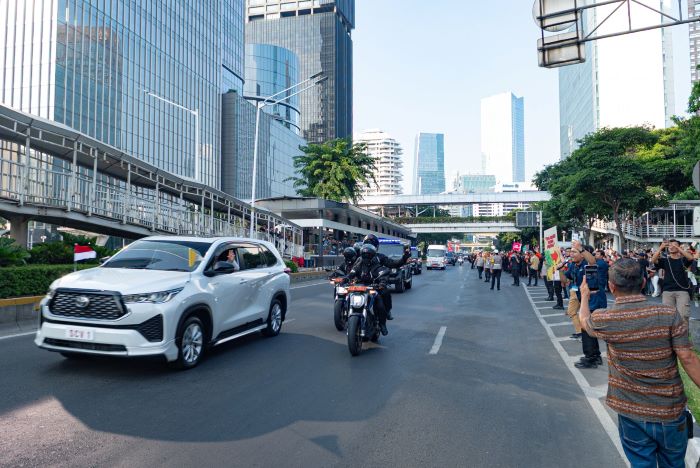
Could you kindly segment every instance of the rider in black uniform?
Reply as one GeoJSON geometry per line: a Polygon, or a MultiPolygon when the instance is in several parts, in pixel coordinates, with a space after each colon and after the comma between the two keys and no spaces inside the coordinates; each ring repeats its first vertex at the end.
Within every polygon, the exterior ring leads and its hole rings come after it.
{"type": "MultiPolygon", "coordinates": [[[[390,269],[399,268],[405,265],[411,256],[410,247],[406,246],[404,250],[404,255],[399,260],[394,260],[381,253],[377,252],[376,256],[382,266],[390,269]]],[[[393,317],[391,313],[392,307],[391,293],[387,287],[383,291],[379,291],[386,307],[387,315],[387,320],[393,320],[393,317]]],[[[364,239],[363,243],[373,245],[378,251],[379,247],[379,239],[373,234],[368,234],[364,239]]]]}
{"type": "Polygon", "coordinates": [[[365,244],[361,250],[361,255],[353,267],[348,276],[348,281],[355,280],[357,283],[365,285],[377,285],[378,294],[374,303],[374,310],[379,320],[381,335],[387,335],[388,331],[386,326],[387,312],[383,298],[382,292],[387,290],[386,284],[388,269],[382,266],[377,256],[376,248],[370,244],[365,244]]]}
{"type": "Polygon", "coordinates": [[[357,260],[358,256],[355,249],[351,247],[349,247],[343,250],[344,264],[337,268],[330,277],[333,278],[342,276],[346,276],[349,274],[357,260]]]}

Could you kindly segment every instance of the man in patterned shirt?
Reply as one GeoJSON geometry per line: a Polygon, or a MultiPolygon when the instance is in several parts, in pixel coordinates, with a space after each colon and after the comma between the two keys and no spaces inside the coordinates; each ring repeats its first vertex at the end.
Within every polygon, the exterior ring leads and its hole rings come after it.
{"type": "Polygon", "coordinates": [[[608,345],[608,360],[609,374],[607,404],[618,413],[618,427],[623,448],[633,467],[683,467],[687,445],[688,427],[685,412],[687,402],[677,363],[679,359],[695,385],[700,384],[700,361],[691,348],[688,336],[688,326],[674,306],[648,303],[646,297],[640,294],[644,281],[641,265],[633,259],[624,258],[616,262],[610,270],[609,285],[616,302],[612,307],[591,312],[588,303],[592,294],[585,280],[581,286],[581,301],[580,318],[583,328],[591,335],[605,340],[608,345]]]}

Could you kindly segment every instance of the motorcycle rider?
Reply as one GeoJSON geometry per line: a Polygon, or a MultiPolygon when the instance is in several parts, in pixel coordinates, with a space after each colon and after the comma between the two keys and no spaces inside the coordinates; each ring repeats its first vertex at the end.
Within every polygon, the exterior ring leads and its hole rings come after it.
{"type": "Polygon", "coordinates": [[[356,250],[352,247],[348,247],[343,250],[344,264],[337,268],[338,269],[332,273],[331,278],[334,278],[342,276],[347,276],[356,262],[358,257],[356,250]]]}
{"type": "MultiPolygon", "coordinates": [[[[369,234],[363,239],[363,244],[369,244],[374,246],[377,251],[376,256],[382,266],[389,269],[399,268],[405,265],[411,256],[410,247],[406,246],[404,249],[404,254],[401,259],[394,260],[381,253],[378,252],[379,248],[379,239],[373,234],[369,234]]],[[[392,303],[391,293],[387,287],[380,292],[386,309],[387,320],[394,320],[391,312],[393,304],[392,303]]]]}
{"type": "Polygon", "coordinates": [[[387,309],[383,300],[382,291],[386,291],[387,287],[386,283],[388,276],[388,269],[381,265],[376,249],[373,244],[366,244],[362,246],[360,258],[356,262],[348,276],[348,281],[356,280],[357,283],[364,285],[380,285],[377,289],[378,293],[374,301],[374,312],[379,320],[381,334],[385,336],[389,333],[386,326],[387,314],[387,309]]]}

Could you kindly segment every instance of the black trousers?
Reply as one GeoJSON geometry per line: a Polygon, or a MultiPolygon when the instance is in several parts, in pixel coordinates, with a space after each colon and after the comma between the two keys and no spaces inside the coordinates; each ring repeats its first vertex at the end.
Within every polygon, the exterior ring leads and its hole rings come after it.
{"type": "Polygon", "coordinates": [[[373,309],[378,318],[380,323],[386,324],[387,318],[387,310],[384,301],[382,297],[382,292],[380,291],[378,295],[374,299],[373,309]]]}
{"type": "Polygon", "coordinates": [[[520,270],[518,269],[514,269],[512,273],[513,279],[513,284],[519,286],[520,284],[520,270]]]}
{"type": "Polygon", "coordinates": [[[562,288],[561,281],[553,281],[553,287],[556,298],[557,306],[563,306],[562,288]]]}
{"type": "Polygon", "coordinates": [[[485,274],[485,278],[486,282],[489,282],[491,279],[491,271],[489,268],[485,268],[484,270],[485,274]]]}
{"type": "Polygon", "coordinates": [[[386,311],[391,311],[392,309],[392,301],[391,292],[387,289],[389,288],[379,289],[379,293],[382,299],[383,304],[382,304],[386,311]]]}
{"type": "Polygon", "coordinates": [[[582,347],[585,358],[592,359],[597,358],[601,356],[598,339],[590,336],[585,330],[582,330],[582,347]]]}
{"type": "Polygon", "coordinates": [[[535,284],[533,285],[537,286],[538,284],[538,277],[537,270],[530,268],[527,270],[529,271],[528,284],[529,285],[531,285],[531,282],[534,277],[535,284]]]}
{"type": "Polygon", "coordinates": [[[482,267],[477,267],[479,280],[480,279],[482,279],[482,276],[484,268],[482,267]]]}
{"type": "Polygon", "coordinates": [[[554,296],[554,291],[553,282],[548,280],[545,277],[544,279],[548,295],[548,299],[551,300],[554,296]]]}
{"type": "Polygon", "coordinates": [[[498,269],[494,269],[491,274],[491,289],[495,288],[494,287],[494,284],[497,284],[497,289],[501,290],[500,289],[500,283],[502,270],[498,269]]]}

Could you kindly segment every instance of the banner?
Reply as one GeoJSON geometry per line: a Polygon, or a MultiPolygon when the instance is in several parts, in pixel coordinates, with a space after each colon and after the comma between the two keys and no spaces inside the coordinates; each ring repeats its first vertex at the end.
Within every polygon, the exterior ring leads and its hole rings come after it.
{"type": "Polygon", "coordinates": [[[551,228],[544,231],[544,250],[552,249],[558,246],[557,231],[557,227],[555,226],[551,228]]]}
{"type": "Polygon", "coordinates": [[[513,242],[512,246],[512,250],[515,252],[520,252],[522,247],[522,244],[519,242],[513,242]]]}

